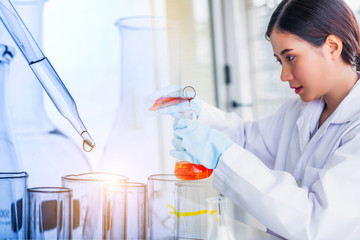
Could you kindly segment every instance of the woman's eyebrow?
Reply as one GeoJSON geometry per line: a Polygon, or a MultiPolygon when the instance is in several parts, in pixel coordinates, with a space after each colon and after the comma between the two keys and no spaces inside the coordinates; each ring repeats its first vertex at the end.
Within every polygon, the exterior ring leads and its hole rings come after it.
{"type": "Polygon", "coordinates": [[[292,50],[294,49],[285,49],[281,51],[280,54],[281,55],[283,55],[292,50]]]}
{"type": "MultiPolygon", "coordinates": [[[[294,49],[285,49],[281,51],[280,54],[281,55],[283,55],[292,50],[294,49]]],[[[275,54],[274,55],[275,57],[279,57],[275,54]]]]}

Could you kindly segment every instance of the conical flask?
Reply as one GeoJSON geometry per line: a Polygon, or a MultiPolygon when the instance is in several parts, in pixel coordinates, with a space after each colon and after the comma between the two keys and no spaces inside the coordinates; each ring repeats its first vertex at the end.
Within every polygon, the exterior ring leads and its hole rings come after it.
{"type": "Polygon", "coordinates": [[[10,123],[7,108],[8,107],[5,101],[5,80],[7,79],[9,68],[9,64],[12,59],[14,55],[14,49],[10,49],[7,45],[0,44],[0,107],[0,153],[1,157],[0,172],[18,172],[22,169],[21,162],[18,156],[16,150],[16,143],[10,123]]]}
{"type": "MultiPolygon", "coordinates": [[[[10,114],[19,147],[19,153],[23,162],[23,170],[29,174],[29,187],[49,185],[54,186],[60,186],[61,182],[61,176],[68,174],[74,174],[92,171],[91,167],[83,151],[69,137],[65,135],[50,121],[45,110],[43,100],[43,95],[44,91],[25,61],[24,57],[18,54],[11,63],[8,84],[7,98],[9,106],[10,114]]],[[[46,0],[16,0],[12,2],[14,6],[31,32],[38,44],[42,46],[42,18],[43,8],[46,0]]],[[[14,46],[15,44],[6,31],[3,26],[0,39],[14,46]]]]}
{"type": "Polygon", "coordinates": [[[104,171],[114,171],[127,176],[133,181],[138,181],[145,182],[148,176],[154,173],[164,172],[160,163],[164,158],[162,149],[161,120],[148,113],[144,103],[145,99],[158,88],[169,83],[169,69],[166,22],[164,18],[150,17],[132,17],[119,19],[116,24],[120,32],[121,53],[120,101],[116,113],[116,118],[105,147],[103,155],[100,162],[104,171]]]}

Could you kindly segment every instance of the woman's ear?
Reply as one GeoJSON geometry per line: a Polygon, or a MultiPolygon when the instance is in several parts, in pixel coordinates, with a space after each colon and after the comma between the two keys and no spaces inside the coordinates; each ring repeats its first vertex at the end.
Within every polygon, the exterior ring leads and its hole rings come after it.
{"type": "Polygon", "coordinates": [[[325,43],[329,50],[329,52],[334,60],[336,58],[340,56],[341,56],[343,46],[342,41],[340,38],[334,35],[330,35],[326,37],[325,43]]]}

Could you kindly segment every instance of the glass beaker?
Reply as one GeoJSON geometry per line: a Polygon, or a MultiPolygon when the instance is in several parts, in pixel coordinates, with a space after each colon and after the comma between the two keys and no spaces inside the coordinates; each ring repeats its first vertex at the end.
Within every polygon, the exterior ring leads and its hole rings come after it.
{"type": "Polygon", "coordinates": [[[28,174],[25,172],[0,172],[0,239],[26,239],[26,232],[27,218],[26,211],[27,201],[26,194],[28,174]]]}
{"type": "MultiPolygon", "coordinates": [[[[43,102],[43,95],[44,91],[29,67],[25,59],[21,54],[17,54],[14,58],[10,65],[10,73],[6,81],[7,87],[6,98],[9,109],[10,117],[17,139],[18,149],[19,156],[22,160],[23,169],[30,175],[29,182],[29,187],[46,185],[51,186],[61,186],[61,176],[71,173],[75,173],[90,172],[92,169],[84,153],[74,142],[74,141],[54,126],[48,117],[43,102]]],[[[46,0],[12,0],[14,6],[31,32],[38,44],[42,46],[42,22],[43,10],[46,0]]],[[[14,45],[13,41],[5,29],[2,29],[0,39],[7,43],[14,45]]]]}
{"type": "Polygon", "coordinates": [[[208,215],[212,213],[214,209],[208,209],[208,205],[206,199],[211,197],[215,197],[220,194],[212,187],[212,182],[208,179],[202,179],[204,180],[186,181],[180,182],[175,184],[176,198],[177,222],[176,233],[176,237],[182,239],[207,239],[208,227],[207,223],[208,219],[208,215]]]}
{"type": "Polygon", "coordinates": [[[29,234],[28,239],[70,239],[71,235],[71,230],[70,226],[71,222],[71,208],[72,190],[68,188],[56,187],[38,187],[36,188],[30,188],[27,190],[28,194],[29,210],[29,228],[28,230],[29,234]]]}
{"type": "Polygon", "coordinates": [[[150,239],[175,239],[176,223],[177,223],[175,198],[176,194],[175,189],[175,184],[183,181],[179,179],[173,174],[156,174],[149,176],[148,181],[148,209],[149,227],[148,225],[149,235],[150,239]]]}
{"type": "Polygon", "coordinates": [[[109,173],[90,172],[92,173],[87,173],[75,175],[67,175],[62,177],[62,186],[73,190],[72,216],[73,216],[72,223],[72,238],[77,239],[100,239],[104,238],[103,233],[104,233],[103,216],[105,214],[103,211],[103,190],[104,184],[127,182],[128,178],[122,175],[109,173]]]}
{"type": "MultiPolygon", "coordinates": [[[[187,161],[180,160],[176,160],[176,163],[174,171],[175,175],[180,179],[185,180],[195,180],[207,178],[212,174],[213,170],[214,169],[209,169],[204,166],[200,164],[194,164],[187,161]]],[[[180,118],[192,119],[196,119],[196,111],[186,111],[178,113],[180,114],[180,118]]]]}
{"type": "Polygon", "coordinates": [[[121,53],[120,98],[119,104],[115,114],[115,121],[107,141],[102,158],[102,167],[104,171],[115,171],[126,175],[135,181],[141,182],[145,182],[147,177],[155,172],[165,172],[161,163],[165,156],[161,148],[163,147],[162,138],[163,133],[161,120],[153,117],[144,109],[144,103],[147,96],[148,96],[161,86],[168,84],[170,71],[169,64],[168,33],[166,19],[159,17],[129,17],[119,19],[116,24],[120,32],[121,53]]]}
{"type": "Polygon", "coordinates": [[[106,239],[146,239],[146,215],[147,185],[142,183],[132,182],[125,182],[123,183],[107,184],[104,188],[104,214],[105,234],[104,233],[106,239]]]}

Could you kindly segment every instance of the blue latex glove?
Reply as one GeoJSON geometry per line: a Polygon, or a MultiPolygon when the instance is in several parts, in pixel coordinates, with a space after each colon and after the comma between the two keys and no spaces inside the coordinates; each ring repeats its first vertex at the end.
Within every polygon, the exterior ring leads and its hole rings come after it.
{"type": "MultiPolygon", "coordinates": [[[[174,117],[175,118],[180,118],[182,112],[187,112],[196,111],[196,116],[198,117],[201,111],[201,101],[199,97],[195,96],[196,97],[189,102],[185,102],[174,105],[162,108],[161,108],[155,112],[165,115],[168,114],[174,117]]],[[[172,85],[167,87],[166,87],[157,91],[147,98],[145,106],[148,108],[152,106],[158,98],[162,97],[182,89],[181,87],[172,85]]]]}
{"type": "Polygon", "coordinates": [[[215,169],[222,153],[229,147],[234,143],[229,137],[218,131],[200,123],[189,119],[180,119],[174,123],[174,133],[175,137],[172,142],[175,149],[170,151],[170,154],[177,159],[187,161],[196,164],[200,164],[204,166],[209,169],[215,169]]]}

